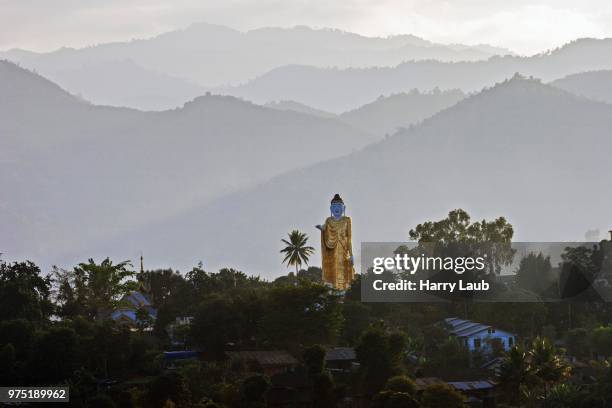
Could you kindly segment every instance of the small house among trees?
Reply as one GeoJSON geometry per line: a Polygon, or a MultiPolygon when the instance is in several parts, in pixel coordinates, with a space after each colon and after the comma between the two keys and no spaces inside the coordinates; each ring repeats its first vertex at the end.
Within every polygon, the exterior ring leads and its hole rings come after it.
{"type": "Polygon", "coordinates": [[[352,369],[357,360],[356,355],[355,349],[351,347],[336,347],[330,349],[326,351],[325,356],[325,365],[327,369],[332,370],[343,370],[343,371],[352,369]]]}
{"type": "Polygon", "coordinates": [[[493,381],[487,380],[463,381],[456,381],[448,382],[436,377],[424,377],[415,379],[415,390],[422,400],[424,391],[443,387],[450,388],[462,394],[469,406],[488,407],[494,407],[495,393],[494,392],[496,385],[493,381]]]}
{"type": "Polygon", "coordinates": [[[512,333],[498,329],[492,326],[461,319],[454,317],[444,319],[444,324],[448,329],[450,335],[455,337],[466,347],[471,351],[478,351],[487,354],[503,350],[507,351],[517,343],[517,336],[512,333]]]}

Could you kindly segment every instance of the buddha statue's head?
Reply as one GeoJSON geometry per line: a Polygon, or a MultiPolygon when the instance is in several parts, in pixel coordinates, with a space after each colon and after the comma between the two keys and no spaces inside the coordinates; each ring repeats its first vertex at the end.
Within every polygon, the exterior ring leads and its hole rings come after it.
{"type": "Polygon", "coordinates": [[[346,208],[342,199],[339,195],[340,194],[335,194],[335,195],[331,201],[330,209],[331,215],[335,220],[339,219],[344,215],[345,211],[346,208]]]}

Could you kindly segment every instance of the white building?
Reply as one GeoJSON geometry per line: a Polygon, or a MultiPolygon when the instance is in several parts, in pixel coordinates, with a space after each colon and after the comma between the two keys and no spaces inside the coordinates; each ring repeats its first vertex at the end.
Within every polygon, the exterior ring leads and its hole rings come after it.
{"type": "Polygon", "coordinates": [[[459,341],[471,351],[480,351],[487,353],[492,351],[493,343],[497,342],[502,346],[504,350],[508,350],[514,346],[517,342],[517,335],[503,330],[500,330],[492,326],[461,319],[457,318],[447,318],[443,320],[449,331],[449,334],[459,339],[459,341]]]}

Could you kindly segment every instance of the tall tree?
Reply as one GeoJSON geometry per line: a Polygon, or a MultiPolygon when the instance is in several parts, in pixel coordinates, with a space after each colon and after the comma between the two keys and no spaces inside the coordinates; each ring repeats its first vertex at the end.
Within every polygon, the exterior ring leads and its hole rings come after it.
{"type": "Polygon", "coordinates": [[[444,255],[459,251],[458,255],[467,256],[466,251],[471,251],[476,256],[486,256],[487,261],[487,273],[499,274],[503,266],[511,263],[515,252],[511,247],[511,242],[514,232],[512,225],[502,216],[492,221],[483,220],[479,222],[472,222],[469,214],[464,209],[457,209],[449,212],[448,217],[438,221],[428,221],[418,225],[409,231],[409,238],[421,244],[435,244],[434,249],[438,254],[444,255]]]}
{"type": "Polygon", "coordinates": [[[17,378],[16,367],[16,354],[15,347],[10,343],[0,346],[0,367],[2,367],[2,370],[0,370],[0,384],[18,383],[17,378]]]}
{"type": "Polygon", "coordinates": [[[519,345],[512,348],[502,363],[498,379],[508,401],[514,404],[519,403],[521,398],[526,404],[533,400],[540,399],[547,400],[550,387],[563,381],[570,375],[570,367],[561,354],[546,338],[537,337],[533,341],[529,350],[525,352],[519,345]]]}
{"type": "Polygon", "coordinates": [[[231,296],[223,296],[219,294],[215,294],[202,302],[198,307],[196,311],[191,329],[191,334],[196,344],[202,347],[213,358],[220,360],[224,357],[225,346],[229,343],[233,343],[238,344],[248,336],[247,330],[248,326],[246,319],[247,317],[238,306],[235,298],[231,296]]]}
{"type": "Polygon", "coordinates": [[[147,288],[152,304],[157,310],[157,315],[154,324],[154,329],[157,334],[164,334],[167,326],[174,321],[177,316],[192,316],[194,311],[194,301],[195,299],[193,287],[185,280],[181,274],[171,269],[159,269],[157,270],[147,271],[140,275],[140,279],[147,288]]]}
{"type": "Polygon", "coordinates": [[[304,363],[307,369],[308,374],[311,379],[323,372],[325,364],[325,349],[320,345],[317,344],[312,346],[305,349],[302,355],[304,363]]]}
{"type": "Polygon", "coordinates": [[[172,300],[173,295],[180,291],[183,286],[186,285],[185,279],[177,272],[176,272],[171,269],[157,269],[159,270],[146,271],[139,277],[149,290],[149,292],[153,305],[158,308],[162,307],[172,300]]]}
{"type": "Polygon", "coordinates": [[[421,400],[422,406],[424,408],[461,408],[465,407],[465,397],[460,393],[450,386],[446,384],[432,384],[426,388],[423,392],[421,400]]]}
{"type": "Polygon", "coordinates": [[[56,383],[67,379],[71,377],[75,368],[77,368],[78,360],[77,345],[78,347],[78,337],[73,329],[65,327],[52,327],[47,331],[41,332],[35,342],[32,355],[30,356],[29,369],[29,374],[33,379],[35,383],[46,384],[56,383]]]}
{"type": "Polygon", "coordinates": [[[519,393],[521,386],[529,384],[530,374],[528,355],[521,346],[514,346],[509,352],[502,362],[498,375],[498,379],[502,390],[508,400],[513,403],[519,403],[519,393]]]}
{"type": "Polygon", "coordinates": [[[570,373],[570,367],[567,362],[563,359],[556,349],[548,339],[538,337],[533,341],[531,350],[529,352],[531,374],[543,385],[544,395],[545,402],[547,398],[549,387],[554,384],[559,382],[568,377],[570,373]]]}
{"type": "Polygon", "coordinates": [[[573,248],[569,247],[565,248],[565,252],[560,256],[562,257],[561,270],[559,276],[559,289],[561,298],[574,298],[575,300],[594,301],[601,299],[594,289],[592,285],[594,281],[602,271],[602,267],[604,258],[602,249],[598,246],[588,247],[580,246],[573,248]]]}
{"type": "Polygon", "coordinates": [[[0,320],[22,318],[34,321],[41,321],[49,317],[53,311],[53,306],[50,298],[51,282],[51,278],[41,276],[40,268],[30,261],[22,262],[15,262],[10,265],[0,260],[0,320]]]}
{"type": "Polygon", "coordinates": [[[192,287],[196,299],[206,297],[212,293],[216,293],[231,289],[242,288],[248,287],[253,288],[265,286],[265,282],[256,276],[247,276],[244,272],[231,268],[224,268],[215,273],[205,272],[201,263],[186,274],[187,283],[192,287]]]}
{"type": "Polygon", "coordinates": [[[555,279],[553,275],[550,257],[545,257],[541,252],[537,254],[531,252],[525,257],[521,259],[518,271],[516,276],[518,285],[525,289],[541,295],[548,291],[554,283],[555,279]]]}
{"type": "Polygon", "coordinates": [[[596,328],[592,332],[590,338],[591,347],[594,352],[601,356],[607,357],[612,354],[612,326],[604,326],[596,328]]]}
{"type": "Polygon", "coordinates": [[[314,252],[314,248],[310,246],[307,246],[308,236],[304,233],[297,230],[294,230],[288,234],[289,240],[284,239],[280,240],[286,245],[280,252],[285,254],[283,261],[288,266],[294,265],[296,270],[296,276],[298,273],[299,269],[303,264],[308,265],[309,257],[314,252]]]}
{"type": "Polygon", "coordinates": [[[356,348],[356,355],[359,362],[365,391],[368,395],[373,395],[379,392],[384,386],[389,378],[395,375],[401,374],[401,359],[407,347],[408,340],[406,336],[401,333],[386,333],[382,328],[376,327],[372,327],[362,335],[356,348]]]}
{"type": "Polygon", "coordinates": [[[267,298],[265,304],[265,311],[260,326],[260,337],[272,345],[285,348],[298,345],[327,344],[333,343],[338,336],[342,320],[338,295],[326,286],[303,280],[299,282],[297,286],[280,286],[272,287],[267,293],[267,298]]]}
{"type": "Polygon", "coordinates": [[[56,294],[55,299],[57,306],[57,312],[59,316],[67,318],[73,318],[77,316],[88,316],[87,307],[88,293],[86,281],[86,277],[82,270],[65,270],[54,266],[52,274],[56,294]]]}
{"type": "Polygon", "coordinates": [[[83,314],[90,318],[100,319],[106,317],[117,304],[121,296],[136,288],[136,282],[130,279],[136,274],[128,268],[132,265],[127,261],[114,264],[108,257],[99,264],[96,264],[93,259],[89,259],[87,263],[81,263],[71,271],[56,271],[55,280],[58,287],[58,298],[61,310],[65,311],[66,315],[83,314]]]}

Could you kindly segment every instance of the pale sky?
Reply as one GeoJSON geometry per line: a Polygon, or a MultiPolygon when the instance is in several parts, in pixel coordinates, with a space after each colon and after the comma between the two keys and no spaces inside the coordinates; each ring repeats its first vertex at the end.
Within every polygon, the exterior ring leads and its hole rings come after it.
{"type": "Polygon", "coordinates": [[[48,51],[64,46],[81,47],[100,43],[150,37],[166,31],[183,28],[194,22],[205,22],[225,25],[241,30],[270,26],[290,27],[297,25],[308,25],[314,28],[331,27],[371,36],[383,36],[395,34],[413,34],[435,42],[473,44],[484,43],[506,47],[522,54],[531,54],[558,46],[579,37],[612,37],[612,2],[608,0],[534,0],[294,0],[0,0],[0,50],[18,47],[38,51],[48,51]]]}

